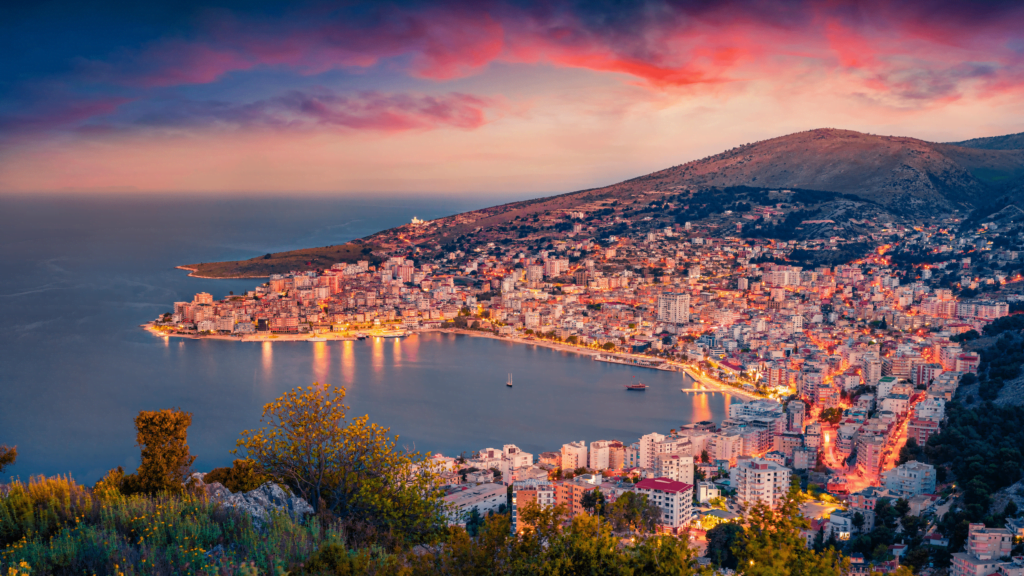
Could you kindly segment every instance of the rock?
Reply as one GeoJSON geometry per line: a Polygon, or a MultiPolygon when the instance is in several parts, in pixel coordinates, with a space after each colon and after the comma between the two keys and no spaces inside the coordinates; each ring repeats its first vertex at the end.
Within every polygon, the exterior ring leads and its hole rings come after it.
{"type": "Polygon", "coordinates": [[[207,484],[204,480],[207,473],[195,473],[191,475],[191,483],[204,491],[210,502],[220,503],[224,501],[233,494],[232,492],[220,483],[214,482],[207,484]]]}
{"type": "Polygon", "coordinates": [[[209,550],[204,553],[204,557],[215,561],[220,559],[224,557],[226,552],[224,546],[221,544],[217,544],[215,547],[209,550]]]}
{"type": "MultiPolygon", "coordinates": [[[[222,505],[227,508],[235,508],[249,514],[252,518],[256,527],[261,528],[270,517],[271,512],[285,512],[295,520],[300,520],[303,516],[315,513],[311,505],[302,498],[290,497],[281,487],[274,483],[268,482],[257,489],[246,493],[231,494],[222,500],[222,505]]],[[[219,485],[215,483],[209,486],[219,485]]]]}

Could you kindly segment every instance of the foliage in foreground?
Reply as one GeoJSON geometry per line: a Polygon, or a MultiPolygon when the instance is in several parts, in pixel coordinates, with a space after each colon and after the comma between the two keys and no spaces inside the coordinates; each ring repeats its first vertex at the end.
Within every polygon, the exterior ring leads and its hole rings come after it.
{"type": "Polygon", "coordinates": [[[17,456],[17,446],[9,447],[6,445],[0,445],[0,474],[4,471],[6,467],[11,466],[15,463],[17,456]]]}
{"type": "Polygon", "coordinates": [[[132,575],[181,574],[190,575],[237,574],[243,563],[250,563],[263,574],[275,574],[282,568],[299,563],[324,545],[342,543],[343,533],[337,524],[324,525],[318,517],[311,518],[302,525],[283,515],[275,516],[263,532],[257,531],[248,517],[222,508],[188,492],[125,496],[115,491],[90,490],[66,478],[32,478],[28,484],[15,482],[7,486],[7,494],[0,499],[0,575],[25,562],[35,574],[105,574],[132,575]]]}
{"type": "Polygon", "coordinates": [[[348,420],[349,407],[343,404],[345,389],[314,385],[306,388],[297,387],[265,407],[261,421],[265,425],[257,430],[243,432],[238,444],[256,464],[260,472],[288,485],[319,511],[327,511],[343,520],[369,524],[378,529],[392,531],[410,542],[425,542],[436,536],[439,526],[444,526],[446,517],[438,465],[429,455],[397,448],[397,436],[391,437],[389,429],[370,422],[368,415],[348,420]]]}
{"type": "Polygon", "coordinates": [[[799,508],[801,497],[799,478],[794,476],[789,491],[776,511],[761,503],[755,504],[746,515],[747,526],[733,544],[732,551],[743,574],[750,576],[841,576],[848,568],[848,560],[832,547],[817,551],[808,548],[800,530],[809,527],[808,521],[800,515],[799,508]]]}

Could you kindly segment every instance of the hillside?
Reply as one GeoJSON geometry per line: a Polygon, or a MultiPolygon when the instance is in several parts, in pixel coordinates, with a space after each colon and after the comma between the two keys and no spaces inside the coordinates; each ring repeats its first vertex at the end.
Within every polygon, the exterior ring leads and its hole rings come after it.
{"type": "Polygon", "coordinates": [[[247,260],[183,265],[178,267],[189,271],[192,276],[207,278],[255,278],[266,277],[272,274],[283,274],[293,270],[318,269],[327,268],[336,263],[354,263],[360,260],[367,260],[376,263],[379,259],[371,253],[372,248],[360,242],[351,242],[341,245],[303,249],[259,256],[247,260]]]}
{"type": "Polygon", "coordinates": [[[993,137],[979,138],[958,142],[947,143],[953,146],[990,150],[1019,150],[1024,149],[1024,133],[1013,134],[993,137]]]}
{"type": "Polygon", "coordinates": [[[325,267],[335,262],[375,256],[415,253],[428,258],[449,250],[475,250],[488,243],[526,242],[537,245],[568,238],[574,225],[581,224],[585,235],[599,241],[630,231],[661,228],[690,222],[707,236],[743,235],[787,239],[840,237],[858,241],[893,226],[958,212],[964,214],[1008,195],[1011,201],[1024,197],[1024,149],[1011,149],[1022,135],[973,140],[958,144],[933,143],[913,138],[865,134],[847,130],[817,129],[735,147],[719,154],[604,187],[503,205],[382,231],[363,240],[361,245],[335,246],[276,254],[244,261],[188,266],[195,274],[210,277],[264,276],[270,273],[310,267],[325,267]]]}

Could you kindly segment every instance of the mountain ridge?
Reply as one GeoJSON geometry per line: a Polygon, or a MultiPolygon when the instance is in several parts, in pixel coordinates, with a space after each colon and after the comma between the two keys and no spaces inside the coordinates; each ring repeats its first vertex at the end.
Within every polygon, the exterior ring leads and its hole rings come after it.
{"type": "Polygon", "coordinates": [[[1024,198],[1024,149],[1015,149],[1017,134],[953,143],[937,143],[904,136],[882,136],[832,128],[820,128],[741,145],[707,157],[605,186],[491,207],[382,231],[345,245],[280,253],[246,261],[187,265],[199,277],[234,277],[286,272],[298,263],[311,268],[404,252],[429,257],[456,250],[472,250],[489,244],[522,241],[540,245],[570,238],[574,223],[586,224],[584,233],[600,240],[626,232],[692,223],[703,227],[707,236],[744,235],[783,239],[843,237],[857,240],[889,227],[952,214],[968,214],[999,199],[1004,205],[1024,198]],[[744,214],[758,206],[758,215],[744,214]]]}

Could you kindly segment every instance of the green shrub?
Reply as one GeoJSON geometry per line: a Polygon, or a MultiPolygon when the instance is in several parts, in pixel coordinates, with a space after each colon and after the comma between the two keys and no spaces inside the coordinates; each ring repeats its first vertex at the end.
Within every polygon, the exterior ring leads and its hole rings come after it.
{"type": "Polygon", "coordinates": [[[67,478],[32,478],[27,486],[18,481],[8,486],[7,495],[0,497],[0,575],[24,562],[31,566],[32,574],[235,574],[246,564],[254,563],[260,574],[275,574],[285,567],[301,562],[323,546],[342,543],[343,534],[339,524],[312,517],[302,525],[283,514],[272,515],[265,528],[258,532],[247,515],[226,509],[188,492],[125,496],[112,489],[100,496],[99,490],[83,488],[67,478]]]}

